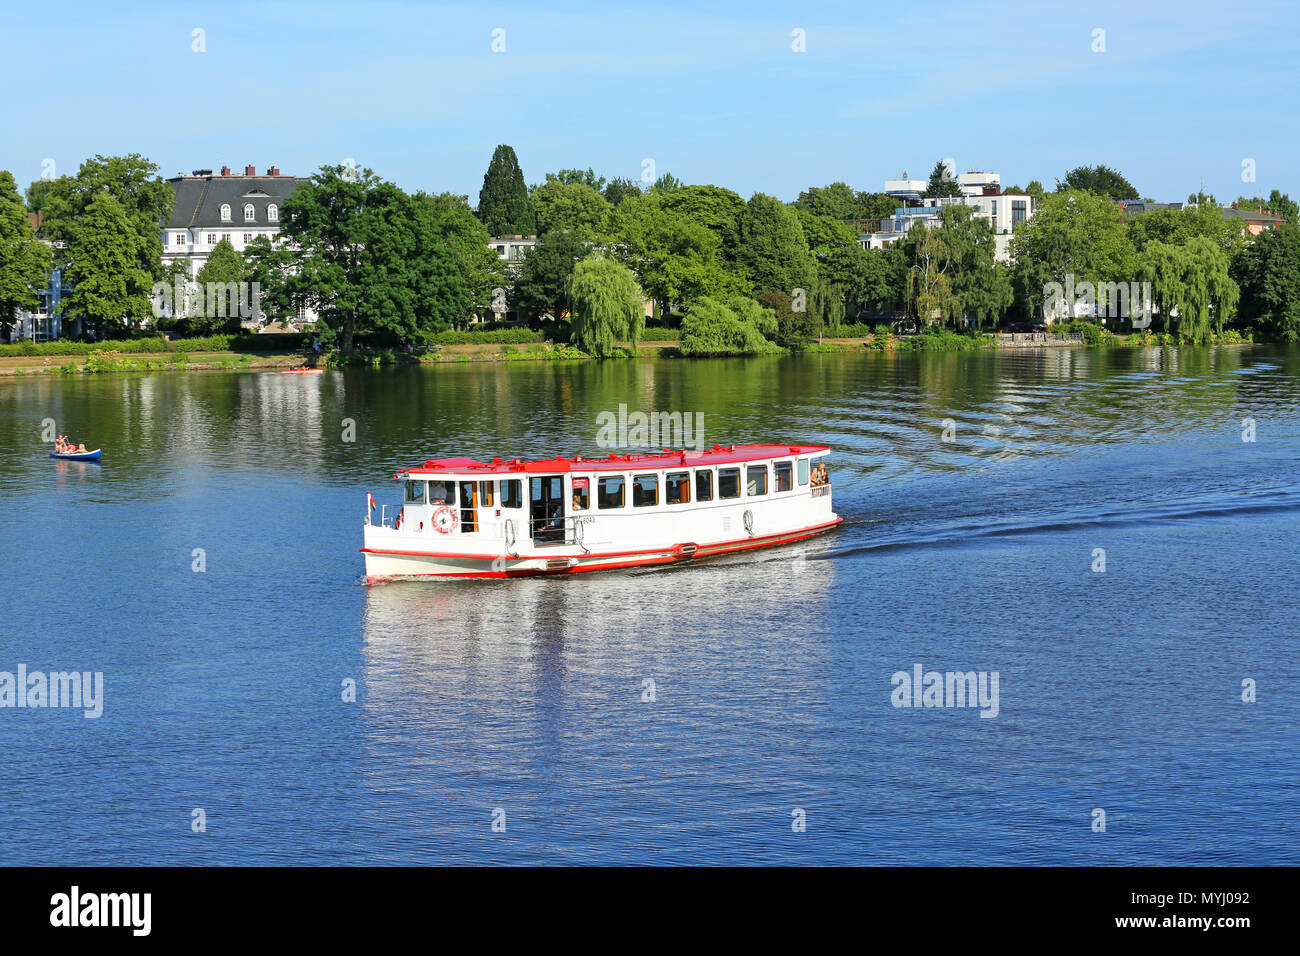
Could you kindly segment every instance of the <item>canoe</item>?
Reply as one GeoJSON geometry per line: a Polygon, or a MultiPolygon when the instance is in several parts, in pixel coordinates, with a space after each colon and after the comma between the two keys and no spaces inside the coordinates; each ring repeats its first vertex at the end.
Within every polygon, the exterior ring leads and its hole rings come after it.
{"type": "Polygon", "coordinates": [[[93,461],[101,459],[101,449],[80,453],[66,453],[50,452],[49,457],[58,459],[81,461],[93,461]]]}
{"type": "Polygon", "coordinates": [[[298,374],[302,375],[309,374],[323,374],[324,369],[306,368],[302,368],[298,369],[284,369],[280,370],[280,374],[298,374]]]}

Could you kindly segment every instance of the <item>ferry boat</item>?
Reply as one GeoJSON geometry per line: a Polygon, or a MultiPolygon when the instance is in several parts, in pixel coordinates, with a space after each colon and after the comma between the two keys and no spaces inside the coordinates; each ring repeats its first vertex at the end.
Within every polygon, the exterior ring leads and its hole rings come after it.
{"type": "Polygon", "coordinates": [[[843,520],[832,511],[831,484],[822,459],[831,452],[827,446],[763,444],[589,458],[479,462],[465,457],[431,460],[393,475],[403,488],[401,507],[380,506],[377,517],[373,495],[368,495],[363,548],[367,583],[409,578],[494,578],[563,574],[675,563],[797,541],[832,529],[843,520]]]}

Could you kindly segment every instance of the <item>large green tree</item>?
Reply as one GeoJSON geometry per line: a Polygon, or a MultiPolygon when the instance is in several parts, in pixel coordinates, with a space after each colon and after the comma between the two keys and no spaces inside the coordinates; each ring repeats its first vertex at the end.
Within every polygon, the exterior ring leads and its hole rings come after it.
{"type": "Polygon", "coordinates": [[[34,310],[37,305],[36,289],[43,283],[50,270],[51,258],[49,246],[37,239],[12,174],[5,170],[0,170],[0,327],[13,328],[19,310],[34,310]]]}
{"type": "Polygon", "coordinates": [[[1105,165],[1079,166],[1068,171],[1062,179],[1057,181],[1057,192],[1064,192],[1075,190],[1086,191],[1111,200],[1137,199],[1140,195],[1134,186],[1119,172],[1105,165]]]}
{"type": "Polygon", "coordinates": [[[635,351],[645,323],[644,300],[632,272],[617,261],[596,255],[579,262],[571,279],[569,291],[573,316],[571,327],[572,341],[592,355],[603,357],[613,354],[619,340],[627,341],[635,351]]]}
{"type": "Polygon", "coordinates": [[[940,211],[942,241],[948,250],[949,266],[947,272],[953,294],[956,298],[956,312],[972,320],[977,327],[987,323],[996,323],[1011,305],[1014,297],[1011,278],[1007,267],[995,261],[996,245],[995,236],[984,219],[976,217],[974,206],[950,205],[940,211]]]}
{"type": "Polygon", "coordinates": [[[571,231],[557,230],[545,234],[528,253],[520,269],[511,297],[514,306],[532,321],[549,312],[555,320],[562,319],[568,309],[569,285],[577,263],[589,253],[588,243],[571,231]]]}
{"type": "Polygon", "coordinates": [[[532,192],[531,199],[536,212],[537,230],[541,235],[558,230],[569,231],[591,241],[607,232],[612,207],[594,186],[583,183],[568,183],[549,173],[546,181],[532,192]]]}
{"type": "Polygon", "coordinates": [[[530,235],[536,233],[536,219],[522,171],[513,148],[505,144],[497,146],[485,175],[479,197],[477,215],[493,237],[505,235],[530,235]]]}
{"type": "Polygon", "coordinates": [[[797,212],[777,199],[761,193],[755,193],[739,215],[737,261],[757,290],[776,289],[794,297],[798,289],[809,290],[817,273],[797,212]]]}
{"type": "Polygon", "coordinates": [[[1134,280],[1137,268],[1136,256],[1120,211],[1113,202],[1091,192],[1074,190],[1046,195],[1034,216],[1018,227],[1012,239],[1013,272],[1022,302],[1031,313],[1037,314],[1044,303],[1046,286],[1053,281],[1065,286],[1069,275],[1076,286],[1084,282],[1129,282],[1134,280]]]}
{"type": "Polygon", "coordinates": [[[1231,266],[1231,274],[1240,287],[1242,313],[1270,330],[1284,341],[1293,342],[1300,341],[1300,233],[1295,228],[1264,232],[1243,249],[1231,266]]]}
{"type": "Polygon", "coordinates": [[[84,321],[88,329],[100,335],[111,335],[138,328],[153,315],[151,296],[153,277],[143,264],[149,260],[144,248],[148,243],[140,234],[131,212],[110,192],[101,189],[73,222],[61,228],[69,264],[66,274],[73,289],[64,300],[64,314],[84,321]]]}
{"type": "Polygon", "coordinates": [[[170,216],[175,200],[173,190],[158,174],[158,166],[138,154],[123,156],[97,156],[84,162],[75,176],[65,176],[51,181],[41,201],[42,232],[53,240],[67,242],[90,206],[105,193],[115,199],[136,239],[131,243],[136,263],[154,281],[163,275],[161,226],[170,216]]]}
{"type": "Polygon", "coordinates": [[[464,326],[476,316],[484,314],[490,305],[494,290],[502,286],[505,280],[504,265],[490,247],[488,230],[474,215],[466,196],[447,193],[429,195],[421,192],[413,197],[418,216],[417,268],[421,269],[427,284],[423,290],[428,321],[421,324],[433,330],[464,326]]]}
{"type": "Polygon", "coordinates": [[[1194,236],[1184,246],[1153,242],[1148,245],[1141,258],[1141,278],[1151,284],[1154,304],[1166,331],[1176,332],[1183,340],[1199,343],[1207,340],[1211,330],[1220,331],[1225,316],[1237,305],[1240,290],[1229,274],[1228,255],[1208,237],[1194,236]]]}
{"type": "Polygon", "coordinates": [[[336,337],[343,352],[351,353],[355,333],[387,331],[410,343],[446,327],[466,304],[453,291],[458,265],[452,245],[438,232],[431,204],[418,202],[368,169],[359,172],[342,166],[325,166],[282,204],[280,244],[255,244],[256,274],[269,284],[269,301],[313,310],[336,337]]]}

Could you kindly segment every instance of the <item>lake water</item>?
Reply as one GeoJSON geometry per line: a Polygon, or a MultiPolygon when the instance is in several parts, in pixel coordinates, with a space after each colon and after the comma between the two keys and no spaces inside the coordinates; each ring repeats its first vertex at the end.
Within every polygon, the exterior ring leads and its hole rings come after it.
{"type": "Polygon", "coordinates": [[[1176,350],[1053,350],[943,355],[838,354],[749,360],[467,365],[300,376],[221,373],[0,380],[0,487],[7,515],[0,552],[0,671],[102,671],[103,716],[65,709],[0,709],[0,864],[521,863],[1235,864],[1300,862],[1300,666],[1296,561],[1300,531],[1300,351],[1269,347],[1176,350]],[[828,443],[840,530],[803,544],[676,569],[476,583],[363,585],[360,543],[366,492],[395,503],[394,469],[437,456],[595,454],[599,411],[633,409],[703,413],[706,442],[804,441],[828,443]],[[893,673],[923,670],[998,672],[998,710],[894,707],[893,673]],[[102,466],[52,462],[40,437],[43,418],[105,453],[102,466]],[[1256,702],[1242,702],[1245,679],[1256,681],[1256,702]]]}

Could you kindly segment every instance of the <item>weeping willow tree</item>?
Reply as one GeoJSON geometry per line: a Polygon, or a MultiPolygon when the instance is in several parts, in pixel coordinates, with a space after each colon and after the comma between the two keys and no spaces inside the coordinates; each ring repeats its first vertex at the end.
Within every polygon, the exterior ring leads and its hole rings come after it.
{"type": "Polygon", "coordinates": [[[1211,330],[1221,332],[1224,317],[1236,307],[1240,294],[1238,285],[1229,277],[1229,256],[1209,238],[1198,235],[1183,245],[1155,242],[1149,244],[1143,255],[1142,278],[1151,283],[1153,303],[1159,311],[1164,331],[1177,333],[1184,340],[1198,343],[1207,341],[1211,330]]]}
{"type": "Polygon", "coordinates": [[[838,284],[822,279],[818,279],[812,290],[811,303],[813,311],[820,320],[820,325],[832,334],[838,333],[846,313],[843,288],[838,284]]]}
{"type": "Polygon", "coordinates": [[[635,351],[644,327],[644,300],[631,270],[614,260],[592,257],[577,263],[568,288],[572,314],[571,340],[585,351],[598,357],[613,355],[618,340],[627,340],[635,351]]]}
{"type": "Polygon", "coordinates": [[[907,240],[912,264],[908,271],[906,288],[907,304],[923,327],[936,317],[942,322],[952,321],[958,304],[953,292],[951,280],[946,273],[950,260],[950,252],[936,230],[932,230],[919,223],[913,226],[907,240]]]}

